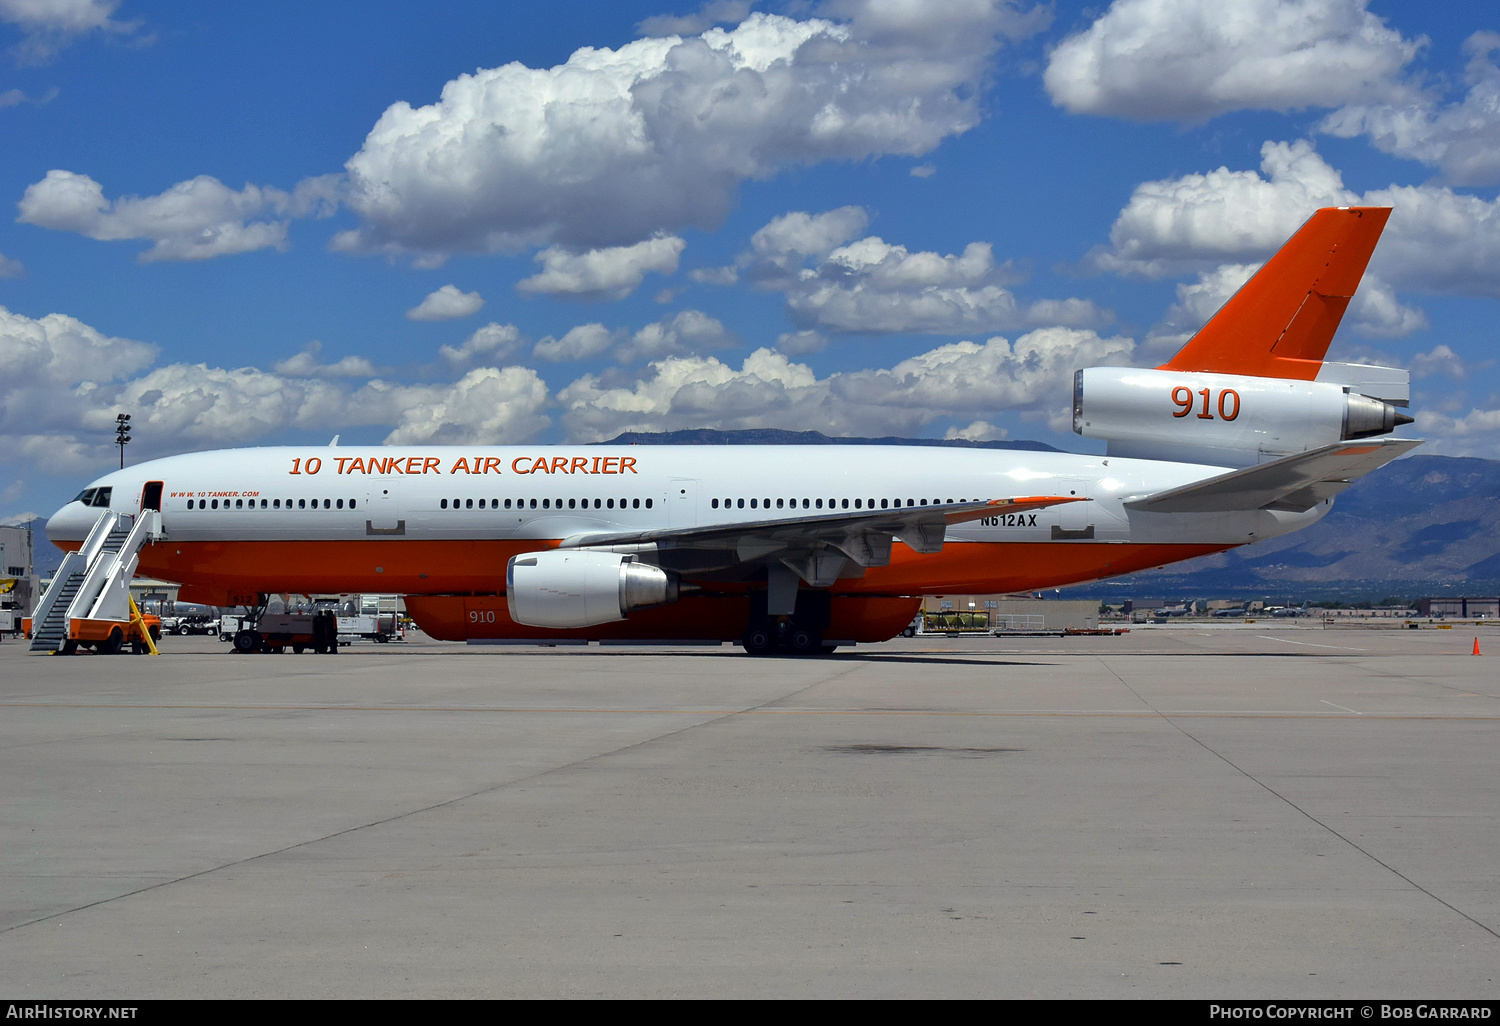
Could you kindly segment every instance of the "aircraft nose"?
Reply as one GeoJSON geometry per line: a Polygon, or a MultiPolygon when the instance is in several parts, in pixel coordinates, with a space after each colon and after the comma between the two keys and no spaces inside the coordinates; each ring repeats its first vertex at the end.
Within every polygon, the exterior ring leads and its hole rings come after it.
{"type": "Polygon", "coordinates": [[[60,548],[77,548],[85,539],[102,511],[90,508],[75,500],[66,504],[47,520],[45,530],[48,540],[60,548]]]}

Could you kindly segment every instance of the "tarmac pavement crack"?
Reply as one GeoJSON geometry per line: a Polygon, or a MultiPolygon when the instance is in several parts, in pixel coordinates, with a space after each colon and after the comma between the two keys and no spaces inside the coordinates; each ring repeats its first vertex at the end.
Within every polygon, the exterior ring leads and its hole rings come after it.
{"type": "Polygon", "coordinates": [[[729,718],[755,712],[795,698],[820,685],[841,679],[866,667],[858,663],[831,675],[807,682],[787,693],[741,709],[731,710],[602,752],[596,753],[523,776],[484,787],[440,801],[334,831],[325,835],[296,842],[276,849],[237,859],[41,916],[0,929],[0,936],[70,915],[254,863],[362,831],[386,825],[540,779],[556,772],[584,765],[595,760],[615,755],[729,718]]]}
{"type": "Polygon", "coordinates": [[[1198,746],[1299,814],[1341,841],[1383,869],[1498,940],[1500,932],[1465,912],[1408,876],[1326,822],[1320,819],[1194,735],[1180,724],[1168,713],[1161,712],[1113,669],[1103,657],[1097,657],[1102,666],[1145,707],[1198,746]]]}

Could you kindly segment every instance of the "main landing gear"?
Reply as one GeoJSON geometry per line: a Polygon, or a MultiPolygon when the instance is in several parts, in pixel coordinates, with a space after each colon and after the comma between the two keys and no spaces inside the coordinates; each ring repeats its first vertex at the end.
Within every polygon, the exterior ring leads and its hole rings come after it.
{"type": "Polygon", "coordinates": [[[767,616],[766,611],[766,594],[762,592],[751,594],[751,616],[741,643],[746,652],[752,655],[785,655],[806,656],[831,654],[837,646],[824,644],[822,637],[831,619],[831,597],[825,592],[803,591],[798,593],[795,612],[790,616],[767,616]]]}

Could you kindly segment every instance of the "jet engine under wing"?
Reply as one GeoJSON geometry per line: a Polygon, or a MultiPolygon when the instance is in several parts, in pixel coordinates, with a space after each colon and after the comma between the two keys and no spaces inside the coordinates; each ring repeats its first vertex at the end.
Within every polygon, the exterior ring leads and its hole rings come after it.
{"type": "Polygon", "coordinates": [[[826,587],[847,573],[849,562],[861,568],[888,565],[892,542],[897,538],[917,552],[930,553],[942,549],[947,526],[1003,513],[1037,509],[1087,499],[1083,497],[1035,496],[958,503],[788,517],[719,525],[631,532],[582,534],[563,539],[562,548],[614,548],[654,545],[662,565],[678,564],[683,570],[703,570],[745,564],[780,561],[813,587],[826,587]]]}
{"type": "Polygon", "coordinates": [[[1194,513],[1266,509],[1302,512],[1348,488],[1355,481],[1423,443],[1419,439],[1386,439],[1337,443],[1148,496],[1125,501],[1126,509],[1170,513],[1194,513]]]}

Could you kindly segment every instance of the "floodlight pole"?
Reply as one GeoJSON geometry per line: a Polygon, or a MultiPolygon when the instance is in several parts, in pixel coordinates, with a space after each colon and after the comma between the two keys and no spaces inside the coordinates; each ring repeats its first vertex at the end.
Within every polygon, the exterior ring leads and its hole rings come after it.
{"type": "Polygon", "coordinates": [[[120,468],[123,469],[124,463],[124,452],[125,446],[130,440],[130,428],[131,414],[117,414],[117,440],[120,452],[120,468]]]}

